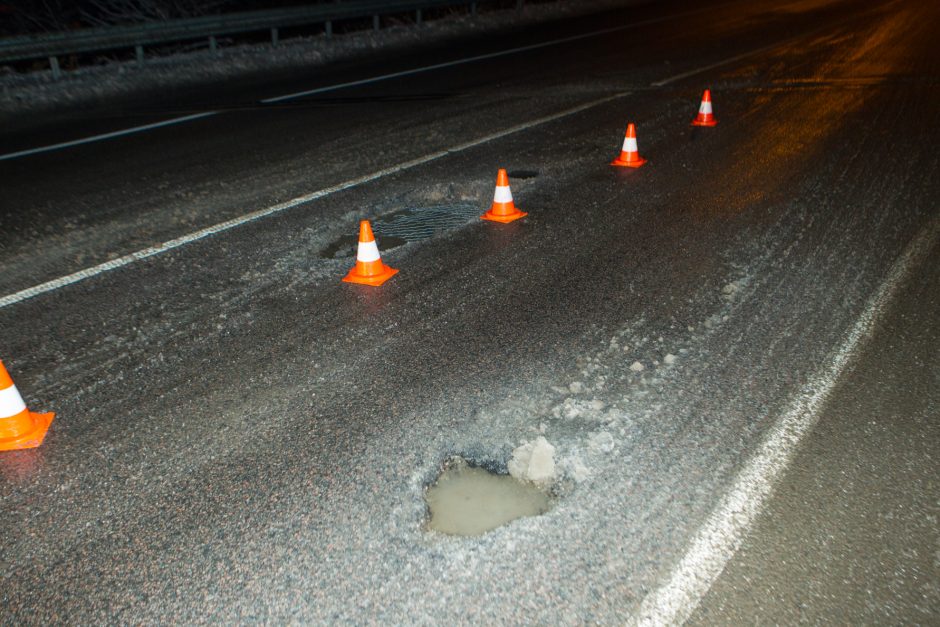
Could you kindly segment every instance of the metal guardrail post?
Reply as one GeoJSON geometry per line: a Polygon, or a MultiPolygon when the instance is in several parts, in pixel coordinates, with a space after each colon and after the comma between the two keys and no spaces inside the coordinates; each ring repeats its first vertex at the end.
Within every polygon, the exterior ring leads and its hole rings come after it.
{"type": "Polygon", "coordinates": [[[141,66],[144,62],[144,50],[143,46],[139,44],[135,46],[135,55],[137,63],[141,66]]]}
{"type": "Polygon", "coordinates": [[[471,2],[470,5],[470,12],[471,16],[476,16],[477,14],[477,3],[475,2],[471,2]]]}
{"type": "Polygon", "coordinates": [[[373,16],[373,30],[375,31],[379,31],[380,29],[380,16],[377,14],[373,16]]]}
{"type": "Polygon", "coordinates": [[[54,80],[59,80],[61,76],[61,71],[58,60],[56,56],[50,56],[49,59],[50,68],[51,68],[54,80]]]}
{"type": "Polygon", "coordinates": [[[417,8],[416,13],[416,25],[421,25],[422,23],[422,10],[417,8]]]}
{"type": "Polygon", "coordinates": [[[218,46],[217,39],[214,35],[210,35],[209,37],[209,41],[210,51],[214,53],[218,51],[218,46]]]}
{"type": "Polygon", "coordinates": [[[271,38],[272,46],[278,46],[279,40],[279,29],[275,27],[270,29],[271,38]]]}
{"type": "Polygon", "coordinates": [[[333,34],[333,27],[332,20],[327,20],[325,24],[325,30],[326,36],[327,38],[331,38],[333,34]]]}

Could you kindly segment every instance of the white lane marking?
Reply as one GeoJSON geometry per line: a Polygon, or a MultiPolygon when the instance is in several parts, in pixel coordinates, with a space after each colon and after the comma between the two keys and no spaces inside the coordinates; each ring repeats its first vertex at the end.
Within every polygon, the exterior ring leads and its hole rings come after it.
{"type": "MultiPolygon", "coordinates": [[[[653,87],[661,87],[685,78],[740,60],[786,45],[792,42],[792,38],[783,42],[779,42],[753,50],[704,66],[684,72],[649,84],[653,87]]],[[[800,37],[806,36],[802,34],[800,37]]]]}
{"type": "Polygon", "coordinates": [[[213,225],[151,247],[146,248],[77,272],[1,297],[0,309],[25,300],[166,252],[204,238],[324,197],[348,189],[437,160],[450,154],[464,151],[497,139],[578,113],[626,96],[632,92],[621,92],[601,98],[546,116],[507,128],[503,130],[381,170],[303,195],[296,198],[213,225]]]}
{"type": "MultiPolygon", "coordinates": [[[[519,53],[575,41],[694,15],[708,11],[713,11],[716,7],[709,7],[678,14],[656,18],[539,43],[416,68],[322,87],[261,100],[261,104],[271,104],[305,96],[329,92],[391,79],[519,53]]],[[[120,137],[178,124],[222,113],[222,111],[208,111],[195,114],[83,138],[0,155],[0,161],[32,155],[120,137]]]]}
{"type": "Polygon", "coordinates": [[[371,77],[307,90],[261,100],[265,104],[269,104],[350,87],[358,86],[416,74],[520,53],[631,29],[698,14],[708,11],[713,11],[715,7],[709,7],[678,14],[645,20],[625,25],[603,29],[581,34],[514,48],[474,56],[371,77]]]}
{"type": "MultiPolygon", "coordinates": [[[[796,41],[814,36],[820,32],[831,29],[834,25],[829,24],[799,34],[793,37],[734,56],[663,79],[650,83],[650,87],[661,87],[688,77],[738,61],[765,52],[789,45],[796,41]]],[[[850,18],[837,23],[836,25],[849,21],[853,18],[850,18]]]]}
{"type": "Polygon", "coordinates": [[[208,111],[170,119],[154,123],[142,125],[74,140],[8,153],[0,155],[0,161],[14,159],[35,154],[43,153],[119,137],[187,122],[215,115],[221,111],[208,111]]]}
{"type": "Polygon", "coordinates": [[[786,469],[801,441],[816,423],[826,401],[846,367],[867,341],[904,281],[930,251],[940,232],[940,218],[935,218],[912,242],[892,267],[888,276],[870,300],[843,342],[828,363],[804,384],[786,412],[771,429],[755,455],[747,464],[705,523],[694,536],[686,553],[662,585],[643,599],[632,625],[653,626],[677,625],[686,621],[739,548],[772,491],[777,481],[786,469]]]}

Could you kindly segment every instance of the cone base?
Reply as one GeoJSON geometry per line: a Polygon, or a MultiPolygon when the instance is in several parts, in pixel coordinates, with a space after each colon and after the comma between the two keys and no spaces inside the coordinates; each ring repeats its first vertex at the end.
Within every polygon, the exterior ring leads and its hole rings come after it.
{"type": "Polygon", "coordinates": [[[639,157],[630,161],[623,160],[619,157],[612,161],[610,165],[621,167],[626,167],[637,168],[645,164],[647,161],[646,159],[639,157]]]}
{"type": "Polygon", "coordinates": [[[361,275],[357,273],[355,266],[341,281],[352,283],[374,286],[380,286],[400,271],[389,267],[383,264],[383,271],[375,275],[361,275]]]}
{"type": "Polygon", "coordinates": [[[488,211],[480,217],[481,219],[491,221],[502,223],[509,223],[522,218],[528,215],[528,213],[517,210],[513,213],[502,215],[493,213],[492,210],[488,211]]]}
{"type": "Polygon", "coordinates": [[[0,440],[0,451],[18,450],[35,448],[41,445],[55,415],[54,413],[42,413],[42,414],[30,412],[30,417],[32,418],[34,426],[33,430],[29,432],[14,438],[9,438],[0,440]]]}
{"type": "Polygon", "coordinates": [[[703,121],[698,119],[694,119],[691,123],[692,126],[711,127],[716,126],[718,122],[717,119],[707,120],[703,121]]]}

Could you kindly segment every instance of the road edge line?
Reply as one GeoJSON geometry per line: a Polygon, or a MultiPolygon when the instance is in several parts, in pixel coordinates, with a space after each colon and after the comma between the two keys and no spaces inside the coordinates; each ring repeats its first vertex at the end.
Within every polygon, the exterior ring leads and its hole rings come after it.
{"type": "Polygon", "coordinates": [[[806,381],[786,411],[771,429],[756,452],[694,536],[685,554],[661,585],[645,597],[630,625],[647,627],[682,624],[689,619],[743,542],[771,494],[778,479],[783,475],[802,440],[816,424],[827,400],[847,367],[871,337],[876,324],[885,313],[902,285],[935,244],[940,228],[940,217],[936,217],[909,243],[827,364],[806,381]]]}

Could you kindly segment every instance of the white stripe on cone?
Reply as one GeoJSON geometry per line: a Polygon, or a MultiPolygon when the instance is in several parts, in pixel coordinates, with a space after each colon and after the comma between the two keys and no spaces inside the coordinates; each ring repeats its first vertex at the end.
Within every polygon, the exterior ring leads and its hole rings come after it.
{"type": "Polygon", "coordinates": [[[0,418],[7,418],[17,415],[27,408],[15,385],[14,385],[0,391],[0,418]]]}
{"type": "Polygon", "coordinates": [[[702,101],[700,107],[699,114],[710,114],[713,112],[712,105],[710,101],[702,101]]]}
{"type": "Polygon", "coordinates": [[[638,152],[637,141],[635,137],[625,137],[622,150],[624,152],[638,152]]]}
{"type": "Polygon", "coordinates": [[[508,203],[513,201],[513,199],[510,188],[509,186],[497,186],[495,189],[494,198],[494,202],[499,203],[508,203]]]}
{"type": "Polygon", "coordinates": [[[357,261],[364,262],[370,262],[380,260],[380,255],[375,239],[369,242],[360,242],[358,246],[357,257],[357,261]]]}

